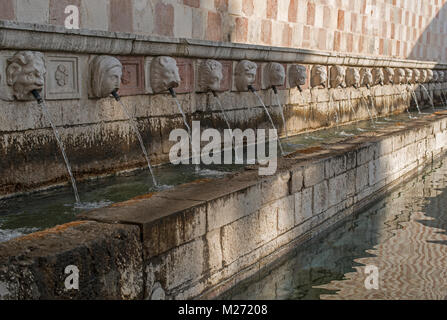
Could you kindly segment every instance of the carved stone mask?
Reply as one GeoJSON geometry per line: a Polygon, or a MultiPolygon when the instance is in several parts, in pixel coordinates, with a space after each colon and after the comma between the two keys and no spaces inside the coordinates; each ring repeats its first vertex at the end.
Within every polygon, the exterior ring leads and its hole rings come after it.
{"type": "Polygon", "coordinates": [[[411,83],[413,78],[413,71],[410,69],[406,68],[405,71],[405,77],[406,83],[411,83]]]}
{"type": "Polygon", "coordinates": [[[151,87],[154,93],[158,93],[166,91],[170,89],[178,87],[181,81],[176,61],[174,58],[166,56],[160,56],[153,59],[150,66],[150,79],[151,87]]]}
{"type": "Polygon", "coordinates": [[[301,86],[305,85],[306,83],[307,76],[306,67],[301,65],[291,65],[289,69],[289,83],[290,87],[294,87],[301,86]]]}
{"type": "Polygon", "coordinates": [[[382,68],[374,68],[373,71],[373,81],[374,85],[383,85],[384,83],[384,77],[385,79],[384,73],[382,68]]]}
{"type": "Polygon", "coordinates": [[[427,69],[427,75],[425,81],[427,83],[431,82],[433,78],[433,71],[431,69],[427,69]]]}
{"type": "Polygon", "coordinates": [[[312,88],[318,87],[323,86],[321,87],[326,87],[327,79],[327,73],[326,68],[320,65],[317,65],[312,68],[311,73],[311,84],[312,88]]]}
{"type": "Polygon", "coordinates": [[[422,69],[420,72],[420,76],[419,83],[425,83],[427,80],[427,75],[428,77],[427,71],[426,69],[422,69]]]}
{"type": "Polygon", "coordinates": [[[235,81],[236,87],[238,91],[247,91],[249,85],[253,85],[254,84],[256,80],[257,64],[253,62],[246,60],[241,60],[237,65],[235,71],[235,81]]]}
{"type": "Polygon", "coordinates": [[[285,82],[285,70],[282,64],[274,62],[269,62],[266,66],[264,70],[264,74],[266,81],[267,87],[278,86],[283,86],[285,82]]]}
{"type": "Polygon", "coordinates": [[[363,86],[369,87],[372,86],[373,82],[373,77],[370,69],[368,68],[362,68],[360,72],[361,84],[363,86]]]}
{"type": "Polygon", "coordinates": [[[438,71],[438,82],[444,82],[445,76],[445,72],[443,71],[438,71]]]}
{"type": "Polygon", "coordinates": [[[201,88],[205,91],[211,90],[212,91],[219,91],[221,86],[221,82],[223,78],[222,65],[221,63],[215,60],[208,59],[201,64],[199,68],[200,84],[201,88]]]}
{"type": "Polygon", "coordinates": [[[404,69],[400,68],[399,68],[395,70],[394,84],[401,84],[405,83],[405,78],[406,80],[405,73],[404,69]]]}
{"type": "Polygon", "coordinates": [[[39,52],[25,51],[21,51],[16,53],[13,57],[7,60],[6,77],[7,84],[12,87],[14,97],[18,100],[35,100],[30,91],[36,90],[40,92],[43,90],[45,80],[46,68],[43,54],[39,52]]]}
{"type": "Polygon", "coordinates": [[[93,97],[100,98],[104,98],[110,96],[113,91],[119,89],[120,87],[122,75],[122,65],[120,61],[112,56],[102,55],[94,58],[90,64],[90,77],[91,93],[93,97]]]}
{"type": "Polygon", "coordinates": [[[432,82],[434,83],[438,82],[438,73],[437,71],[433,71],[433,73],[432,82]]]}
{"type": "Polygon", "coordinates": [[[345,78],[346,74],[346,70],[344,67],[340,66],[332,66],[330,70],[330,84],[331,88],[335,88],[342,87],[342,88],[346,87],[345,78]]]}
{"type": "Polygon", "coordinates": [[[391,67],[387,67],[385,68],[384,69],[384,84],[386,85],[393,84],[394,82],[394,69],[390,68],[391,67]]]}
{"type": "Polygon", "coordinates": [[[413,69],[413,74],[412,83],[414,83],[415,84],[420,82],[420,71],[417,69],[413,69]]]}
{"type": "Polygon", "coordinates": [[[352,87],[357,88],[360,86],[360,74],[357,68],[349,67],[346,71],[346,84],[348,87],[352,87]]]}

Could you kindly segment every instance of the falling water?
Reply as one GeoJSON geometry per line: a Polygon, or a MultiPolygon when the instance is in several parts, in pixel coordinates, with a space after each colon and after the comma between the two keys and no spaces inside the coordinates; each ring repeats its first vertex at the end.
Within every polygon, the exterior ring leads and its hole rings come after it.
{"type": "Polygon", "coordinates": [[[421,114],[421,112],[418,102],[416,95],[414,91],[410,86],[409,89],[414,101],[415,101],[417,108],[419,114],[421,114]]]}
{"type": "Polygon", "coordinates": [[[274,93],[275,98],[276,96],[276,101],[280,109],[280,111],[282,118],[283,123],[286,136],[287,140],[289,138],[288,133],[287,125],[284,114],[283,107],[280,101],[279,96],[277,93],[274,93]]]}
{"type": "Polygon", "coordinates": [[[344,89],[343,89],[348,98],[348,103],[350,108],[354,118],[355,115],[355,111],[352,104],[351,95],[350,96],[349,92],[345,92],[347,91],[345,87],[344,89]]]}
{"type": "Polygon", "coordinates": [[[371,113],[368,103],[363,95],[361,95],[361,98],[365,105],[367,109],[367,111],[370,117],[371,121],[374,127],[375,121],[374,123],[374,119],[371,113]]]}
{"type": "MultiPolygon", "coordinates": [[[[277,132],[276,126],[274,124],[273,119],[272,119],[270,114],[262,99],[257,92],[253,90],[252,92],[253,92],[258,99],[262,105],[272,125],[276,132],[277,132]]],[[[280,150],[283,156],[285,154],[283,150],[281,142],[277,133],[277,138],[280,150]]]]}
{"type": "Polygon", "coordinates": [[[137,136],[138,139],[142,150],[146,159],[149,170],[152,177],[153,183],[156,188],[158,185],[153,172],[152,167],[150,163],[150,159],[147,151],[144,145],[144,143],[140,133],[135,122],[135,118],[131,117],[127,110],[127,109],[122,102],[123,101],[119,101],[120,104],[123,110],[128,118],[132,128],[137,136]]]}
{"type": "Polygon", "coordinates": [[[59,146],[65,162],[68,172],[70,176],[73,189],[76,202],[76,204],[80,204],[80,200],[76,184],[67,155],[66,155],[64,147],[58,131],[53,123],[53,122],[50,116],[46,105],[44,101],[38,103],[41,105],[44,115],[47,120],[50,124],[53,130],[56,139],[59,146]]]}
{"type": "Polygon", "coordinates": [[[427,94],[428,96],[433,109],[435,109],[434,103],[432,98],[429,92],[426,87],[422,84],[421,86],[427,94]]]}
{"type": "MultiPolygon", "coordinates": [[[[188,131],[189,139],[190,137],[191,148],[193,148],[192,138],[192,134],[191,129],[187,121],[186,115],[185,114],[175,94],[175,92],[170,90],[171,92],[171,94],[174,99],[178,108],[178,109],[182,115],[184,123],[188,131]]],[[[201,166],[197,165],[195,167],[196,172],[198,172],[200,171],[200,167],[201,166]]],[[[193,157],[195,153],[193,149],[192,151],[193,155],[193,157]]]]}
{"type": "Polygon", "coordinates": [[[378,120],[378,115],[379,115],[378,111],[376,107],[376,90],[370,90],[373,91],[373,95],[370,95],[369,98],[371,102],[371,105],[374,111],[376,120],[378,120]]]}
{"type": "Polygon", "coordinates": [[[216,99],[220,109],[223,115],[225,120],[228,127],[228,129],[232,130],[231,129],[231,127],[225,111],[218,96],[213,91],[213,94],[215,98],[216,99]]]}

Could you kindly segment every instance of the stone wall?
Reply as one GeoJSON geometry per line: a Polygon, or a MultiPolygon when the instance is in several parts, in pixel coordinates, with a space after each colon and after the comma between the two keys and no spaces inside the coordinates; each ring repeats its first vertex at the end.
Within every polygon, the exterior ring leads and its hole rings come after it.
{"type": "Polygon", "coordinates": [[[373,133],[366,133],[335,144],[327,144],[310,152],[298,152],[280,160],[277,175],[264,178],[259,177],[256,170],[250,170],[220,179],[191,183],[154,194],[150,194],[108,207],[88,212],[82,215],[83,220],[0,244],[0,298],[71,298],[166,299],[212,298],[272,263],[279,257],[342,219],[370,203],[393,186],[444,153],[447,140],[447,113],[439,113],[373,133]],[[77,265],[80,270],[80,291],[61,291],[65,277],[64,269],[66,265],[77,265]]]}
{"type": "MultiPolygon", "coordinates": [[[[97,54],[115,55],[122,63],[127,79],[121,83],[120,94],[131,115],[137,118],[139,128],[154,164],[166,163],[172,142],[168,142],[169,134],[174,128],[184,128],[182,117],[169,94],[153,94],[150,85],[150,63],[155,56],[168,54],[176,58],[181,80],[176,92],[189,121],[200,120],[202,129],[210,127],[226,129],[224,118],[214,97],[200,89],[198,67],[205,57],[217,59],[223,66],[222,92],[219,96],[233,128],[261,128],[270,127],[269,121],[256,97],[251,92],[236,92],[234,81],[234,68],[241,59],[249,59],[257,63],[258,71],[255,86],[271,112],[281,134],[285,135],[279,110],[273,98],[273,90],[265,88],[264,69],[268,62],[280,62],[286,69],[285,83],[279,90],[280,99],[284,105],[288,129],[291,134],[334,125],[338,117],[342,123],[369,118],[363,99],[372,96],[377,110],[382,115],[405,110],[412,103],[410,94],[400,95],[409,88],[405,85],[391,85],[343,89],[331,87],[327,80],[324,88],[310,88],[310,70],[317,65],[323,66],[329,75],[331,67],[336,65],[348,67],[373,69],[382,67],[447,70],[445,65],[428,62],[342,54],[334,55],[323,52],[284,48],[232,44],[221,45],[206,41],[187,42],[104,32],[76,31],[66,32],[64,28],[3,22],[0,40],[0,97],[0,155],[1,159],[0,196],[8,196],[45,187],[67,183],[66,170],[52,131],[39,106],[33,101],[6,101],[11,89],[5,79],[7,60],[19,50],[32,50],[43,52],[47,70],[43,95],[49,108],[49,112],[60,133],[77,180],[104,175],[144,166],[145,162],[136,137],[120,105],[111,98],[92,99],[89,94],[89,64],[97,54]],[[307,79],[302,91],[290,86],[287,70],[296,63],[306,67],[307,79]],[[62,66],[65,78],[62,86],[56,81],[62,66]]],[[[422,108],[429,102],[419,84],[413,84],[422,108]]],[[[426,87],[432,95],[435,88],[438,92],[445,83],[428,83],[426,87]]],[[[440,99],[440,95],[435,93],[434,98],[440,99]]]]}
{"type": "Polygon", "coordinates": [[[0,7],[0,19],[44,24],[63,25],[66,16],[64,10],[68,4],[80,7],[80,28],[110,31],[129,32],[138,34],[217,41],[257,44],[382,56],[442,61],[447,63],[447,53],[445,49],[445,26],[443,22],[447,19],[447,12],[443,8],[445,0],[400,0],[394,1],[380,0],[210,0],[14,0],[2,0],[0,7]]]}

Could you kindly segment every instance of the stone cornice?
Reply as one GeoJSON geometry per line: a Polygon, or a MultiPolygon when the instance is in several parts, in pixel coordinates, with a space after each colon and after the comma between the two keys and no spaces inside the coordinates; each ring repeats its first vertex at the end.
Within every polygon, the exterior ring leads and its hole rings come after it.
{"type": "Polygon", "coordinates": [[[387,57],[367,56],[300,49],[246,44],[189,39],[171,38],[124,33],[90,30],[83,29],[79,30],[68,30],[60,26],[24,23],[0,20],[0,49],[29,50],[94,54],[129,55],[142,55],[146,56],[167,55],[177,57],[200,58],[210,58],[228,60],[236,60],[245,59],[257,61],[273,61],[287,63],[315,64],[332,65],[338,64],[352,66],[381,67],[428,68],[447,69],[447,64],[439,64],[434,61],[421,61],[401,59],[387,57]]]}

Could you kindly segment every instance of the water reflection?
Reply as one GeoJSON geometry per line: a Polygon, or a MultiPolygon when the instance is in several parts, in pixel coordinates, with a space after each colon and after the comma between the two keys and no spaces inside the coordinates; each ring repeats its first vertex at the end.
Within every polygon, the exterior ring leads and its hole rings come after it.
{"type": "Polygon", "coordinates": [[[447,191],[447,160],[442,162],[437,162],[417,177],[407,182],[368,209],[343,221],[340,225],[302,246],[283,263],[268,273],[265,271],[255,276],[261,280],[242,283],[222,296],[227,299],[445,299],[447,295],[447,191]],[[365,288],[365,268],[368,264],[379,268],[379,290],[369,290],[365,288]]]}

